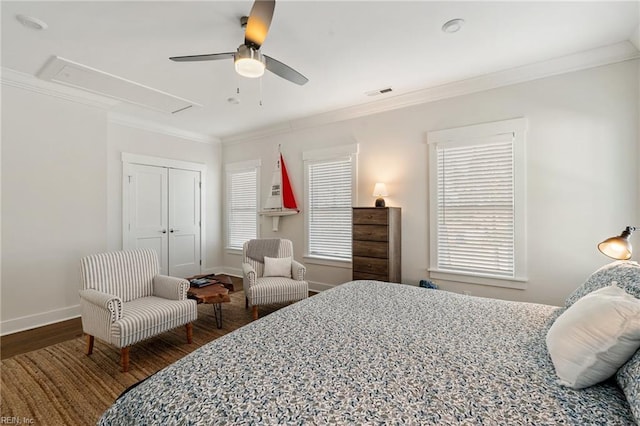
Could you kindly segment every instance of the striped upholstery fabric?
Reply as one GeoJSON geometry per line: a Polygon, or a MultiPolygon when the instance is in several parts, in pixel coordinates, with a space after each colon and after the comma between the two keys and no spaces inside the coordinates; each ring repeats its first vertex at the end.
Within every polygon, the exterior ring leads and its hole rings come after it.
{"type": "MultiPolygon", "coordinates": [[[[263,277],[264,268],[264,264],[247,256],[247,250],[248,242],[245,242],[243,248],[243,284],[246,296],[250,306],[261,305],[273,303],[283,303],[301,300],[308,297],[308,284],[304,279],[306,268],[300,263],[294,260],[292,262],[292,278],[278,277],[263,277]]],[[[277,258],[288,257],[293,258],[293,246],[291,241],[282,238],[277,258]]]]}
{"type": "Polygon", "coordinates": [[[143,340],[193,321],[197,319],[197,311],[191,308],[195,305],[195,301],[189,299],[180,301],[170,300],[152,296],[133,300],[123,304],[123,314],[121,319],[111,324],[110,328],[111,334],[111,339],[110,343],[119,348],[126,347],[143,340]]]}
{"type": "Polygon", "coordinates": [[[94,290],[84,290],[80,292],[81,296],[80,302],[82,315],[81,316],[83,331],[104,341],[110,342],[110,325],[121,318],[122,312],[122,302],[119,298],[101,293],[94,290]]]}
{"type": "Polygon", "coordinates": [[[196,301],[187,299],[188,281],[180,278],[159,275],[159,264],[155,250],[139,249],[128,251],[122,251],[92,255],[81,259],[81,271],[83,290],[80,291],[82,324],[85,333],[121,348],[128,346],[166,331],[191,322],[197,319],[196,301]]]}
{"type": "Polygon", "coordinates": [[[258,279],[256,284],[250,288],[248,296],[250,305],[261,305],[273,303],[281,303],[305,299],[308,295],[308,286],[306,281],[299,281],[282,277],[263,277],[258,279]]]}
{"type": "Polygon", "coordinates": [[[190,287],[190,283],[186,280],[168,276],[156,275],[153,280],[153,295],[167,299],[176,300],[185,300],[187,297],[187,292],[190,287]]]}
{"type": "Polygon", "coordinates": [[[148,249],[138,249],[140,250],[122,251],[98,254],[83,258],[81,262],[83,283],[83,289],[94,289],[109,294],[117,296],[124,302],[143,297],[152,295],[153,287],[153,277],[159,273],[159,266],[156,251],[148,249]]]}

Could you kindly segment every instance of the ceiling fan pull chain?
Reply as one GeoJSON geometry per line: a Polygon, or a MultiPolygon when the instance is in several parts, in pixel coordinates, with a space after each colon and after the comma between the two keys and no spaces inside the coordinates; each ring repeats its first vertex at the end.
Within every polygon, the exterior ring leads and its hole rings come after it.
{"type": "Polygon", "coordinates": [[[263,87],[262,82],[263,78],[261,77],[259,78],[259,82],[260,98],[259,105],[262,106],[263,104],[262,99],[263,101],[263,87]]]}

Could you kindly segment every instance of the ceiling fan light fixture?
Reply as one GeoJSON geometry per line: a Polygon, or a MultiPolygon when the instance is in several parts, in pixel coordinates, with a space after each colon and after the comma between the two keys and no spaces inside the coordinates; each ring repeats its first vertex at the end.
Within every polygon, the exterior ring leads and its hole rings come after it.
{"type": "Polygon", "coordinates": [[[262,76],[265,71],[265,60],[262,54],[258,51],[245,45],[241,45],[238,49],[234,56],[234,60],[236,72],[242,76],[250,78],[257,78],[262,76]]]}

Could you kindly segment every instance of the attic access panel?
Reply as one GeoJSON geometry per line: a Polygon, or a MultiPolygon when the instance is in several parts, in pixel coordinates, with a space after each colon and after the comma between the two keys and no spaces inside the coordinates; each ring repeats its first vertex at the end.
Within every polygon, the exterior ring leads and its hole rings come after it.
{"type": "Polygon", "coordinates": [[[165,113],[175,113],[185,110],[194,106],[201,107],[202,105],[125,79],[96,69],[55,56],[53,56],[40,71],[37,75],[41,79],[61,84],[78,89],[101,95],[146,108],[165,113]]]}

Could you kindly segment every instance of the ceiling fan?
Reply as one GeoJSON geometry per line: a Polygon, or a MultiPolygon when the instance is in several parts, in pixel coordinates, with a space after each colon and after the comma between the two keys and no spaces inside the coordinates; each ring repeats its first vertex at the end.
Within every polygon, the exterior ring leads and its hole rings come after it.
{"type": "Polygon", "coordinates": [[[275,6],[275,0],[256,0],[253,5],[248,17],[241,17],[241,26],[246,26],[244,43],[239,46],[236,52],[170,57],[169,59],[178,62],[205,61],[234,58],[236,72],[240,75],[251,78],[261,77],[266,69],[283,78],[299,85],[303,85],[309,82],[307,78],[292,68],[260,52],[261,47],[267,35],[272,19],[275,6]]]}

